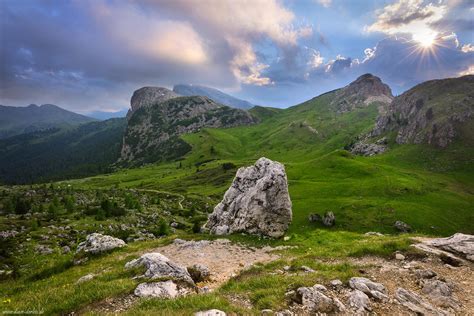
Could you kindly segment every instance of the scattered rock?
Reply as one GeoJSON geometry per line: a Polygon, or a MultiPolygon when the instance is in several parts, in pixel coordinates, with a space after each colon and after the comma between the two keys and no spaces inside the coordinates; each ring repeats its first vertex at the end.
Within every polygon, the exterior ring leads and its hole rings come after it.
{"type": "Polygon", "coordinates": [[[70,253],[71,251],[71,250],[69,246],[64,246],[61,248],[61,252],[64,254],[70,253]]]}
{"type": "Polygon", "coordinates": [[[48,246],[42,245],[37,245],[36,248],[37,253],[44,255],[51,254],[54,252],[53,249],[49,248],[48,246]]]}
{"type": "Polygon", "coordinates": [[[253,166],[240,168],[237,173],[231,186],[226,192],[222,201],[215,207],[214,212],[210,215],[205,227],[209,229],[212,234],[222,235],[237,232],[243,232],[253,234],[264,235],[276,238],[283,236],[289,225],[292,219],[291,201],[288,191],[288,185],[287,178],[284,166],[280,163],[264,158],[260,158],[253,166]]]}
{"type": "Polygon", "coordinates": [[[309,222],[318,222],[322,221],[322,218],[320,214],[310,214],[308,217],[309,222]]]}
{"type": "Polygon", "coordinates": [[[139,297],[150,297],[170,299],[185,295],[189,293],[189,288],[181,287],[174,282],[170,280],[162,282],[142,283],[138,285],[134,292],[135,295],[139,297]]]}
{"type": "Polygon", "coordinates": [[[76,254],[81,252],[93,254],[96,254],[114,249],[119,248],[126,246],[126,243],[122,240],[111,236],[94,233],[87,236],[85,241],[80,243],[76,251],[76,254]]]}
{"type": "Polygon", "coordinates": [[[385,288],[382,284],[374,282],[366,278],[362,277],[354,277],[349,280],[349,286],[353,289],[359,290],[363,292],[369,296],[381,301],[389,300],[388,299],[385,288]]]}
{"type": "Polygon", "coordinates": [[[404,255],[400,253],[396,253],[395,255],[395,259],[398,260],[405,260],[405,256],[404,255]]]}
{"type": "Polygon", "coordinates": [[[261,311],[261,315],[272,315],[274,314],[273,310],[269,309],[264,309],[262,310],[261,311]]]}
{"type": "Polygon", "coordinates": [[[204,311],[200,311],[194,314],[196,316],[226,316],[226,313],[220,310],[214,309],[210,310],[204,311]]]}
{"type": "Polygon", "coordinates": [[[419,269],[415,270],[415,276],[419,279],[430,279],[436,276],[437,274],[433,271],[430,269],[419,269]]]}
{"type": "Polygon", "coordinates": [[[377,232],[368,232],[363,235],[370,236],[385,236],[381,233],[377,232]]]}
{"type": "Polygon", "coordinates": [[[340,279],[337,279],[330,281],[331,288],[332,287],[336,289],[341,288],[343,285],[342,281],[338,280],[340,279]]]}
{"type": "Polygon", "coordinates": [[[409,232],[411,231],[411,227],[407,224],[401,221],[396,221],[394,224],[394,226],[398,231],[403,232],[409,232]]]}
{"type": "Polygon", "coordinates": [[[380,154],[385,152],[389,148],[384,144],[370,143],[366,141],[360,141],[351,146],[351,150],[350,150],[352,154],[366,156],[372,156],[380,154]]]}
{"type": "Polygon", "coordinates": [[[127,269],[145,266],[146,270],[143,277],[151,279],[151,280],[161,278],[170,278],[170,279],[183,281],[192,286],[194,286],[194,282],[187,270],[171,261],[166,257],[159,253],[147,253],[138,258],[126,263],[125,268],[127,269]]]}
{"type": "Polygon", "coordinates": [[[297,289],[296,294],[297,299],[299,303],[306,307],[310,312],[317,313],[323,313],[340,312],[346,309],[344,306],[337,298],[332,298],[322,293],[321,289],[319,285],[316,285],[312,287],[301,287],[297,289]]]}
{"type": "Polygon", "coordinates": [[[395,297],[399,302],[401,304],[407,308],[411,311],[417,314],[422,315],[428,314],[429,315],[443,315],[439,311],[430,304],[422,299],[420,296],[413,292],[402,288],[398,288],[395,293],[395,297]]]}
{"type": "Polygon", "coordinates": [[[315,272],[315,270],[309,267],[305,266],[301,266],[301,267],[300,269],[305,272],[310,273],[315,272]]]}
{"type": "Polygon", "coordinates": [[[80,278],[76,281],[76,284],[79,284],[93,279],[96,276],[93,274],[88,274],[86,275],[85,275],[80,278]]]}
{"type": "Polygon", "coordinates": [[[329,211],[325,213],[323,218],[322,221],[323,225],[328,227],[336,225],[335,224],[335,216],[333,212],[331,211],[329,211]]]}
{"type": "Polygon", "coordinates": [[[450,307],[456,310],[460,308],[459,304],[452,296],[452,292],[451,288],[447,283],[440,280],[431,279],[429,280],[424,280],[423,285],[422,292],[430,296],[435,303],[439,306],[446,307],[450,307]]]}
{"type": "Polygon", "coordinates": [[[210,272],[208,267],[204,265],[200,264],[195,264],[190,267],[186,268],[195,283],[204,281],[209,280],[210,276],[210,272]]]}
{"type": "Polygon", "coordinates": [[[364,314],[369,311],[371,311],[370,302],[369,298],[365,293],[361,291],[356,289],[351,292],[348,301],[348,303],[352,310],[353,310],[358,314],[364,314]]]}

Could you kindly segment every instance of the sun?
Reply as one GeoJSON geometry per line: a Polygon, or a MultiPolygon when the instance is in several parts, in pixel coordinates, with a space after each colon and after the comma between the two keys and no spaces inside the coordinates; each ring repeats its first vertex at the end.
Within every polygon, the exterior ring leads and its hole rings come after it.
{"type": "Polygon", "coordinates": [[[436,32],[421,32],[413,34],[413,40],[417,42],[423,48],[428,48],[432,47],[435,43],[437,34],[436,32]]]}

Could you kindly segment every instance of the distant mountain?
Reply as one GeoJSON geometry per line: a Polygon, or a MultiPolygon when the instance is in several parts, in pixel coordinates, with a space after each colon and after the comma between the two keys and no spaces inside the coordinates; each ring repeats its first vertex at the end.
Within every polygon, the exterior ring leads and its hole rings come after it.
{"type": "Polygon", "coordinates": [[[209,127],[218,128],[252,124],[257,121],[251,114],[245,111],[228,107],[217,103],[207,97],[199,96],[166,98],[164,102],[162,93],[152,93],[148,90],[140,89],[133,94],[131,107],[136,109],[128,119],[128,124],[124,138],[121,154],[120,163],[128,165],[137,165],[152,162],[173,159],[181,156],[191,149],[189,145],[181,139],[180,135],[198,131],[202,128],[209,127]]]}
{"type": "Polygon", "coordinates": [[[105,120],[113,118],[121,118],[125,117],[128,111],[129,110],[122,110],[120,111],[112,112],[96,111],[88,113],[87,114],[88,117],[94,118],[98,120],[105,120]]]}
{"type": "Polygon", "coordinates": [[[247,101],[239,99],[213,88],[197,85],[182,84],[174,85],[173,91],[178,94],[184,96],[205,96],[209,98],[218,103],[232,107],[247,110],[253,107],[254,105],[247,101]]]}
{"type": "Polygon", "coordinates": [[[17,184],[39,182],[44,182],[69,178],[74,178],[109,172],[111,171],[111,165],[119,158],[123,135],[126,125],[126,118],[117,118],[104,121],[86,123],[74,127],[60,128],[54,128],[23,134],[0,140],[0,183],[17,184]]]}
{"type": "Polygon", "coordinates": [[[474,139],[473,131],[474,121],[474,74],[461,77],[428,81],[416,86],[395,98],[388,108],[387,112],[378,117],[376,125],[370,136],[394,135],[394,141],[399,144],[429,144],[439,147],[446,147],[456,139],[458,139],[467,146],[473,143],[474,139]]]}
{"type": "Polygon", "coordinates": [[[13,107],[0,105],[0,138],[4,138],[25,133],[59,127],[78,125],[79,124],[95,121],[95,119],[66,110],[51,104],[46,104],[39,106],[33,104],[26,107],[13,107]]]}

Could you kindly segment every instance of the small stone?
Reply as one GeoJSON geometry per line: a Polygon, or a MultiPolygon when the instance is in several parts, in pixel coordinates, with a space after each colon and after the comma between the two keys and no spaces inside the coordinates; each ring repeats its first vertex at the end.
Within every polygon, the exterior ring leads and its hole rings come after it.
{"type": "Polygon", "coordinates": [[[210,310],[204,311],[200,311],[194,314],[194,316],[226,316],[226,313],[220,310],[214,309],[210,310]]]}
{"type": "Polygon", "coordinates": [[[368,311],[371,311],[370,302],[369,298],[366,294],[359,290],[353,290],[350,294],[348,302],[350,307],[358,314],[364,314],[368,311]]]}
{"type": "Polygon", "coordinates": [[[401,221],[396,221],[394,224],[394,226],[398,231],[403,232],[409,232],[411,231],[411,227],[407,224],[401,221]]]}
{"type": "Polygon", "coordinates": [[[316,271],[311,268],[306,266],[301,266],[301,268],[299,268],[305,272],[310,273],[314,272],[316,271]]]}
{"type": "Polygon", "coordinates": [[[415,271],[415,276],[420,279],[430,279],[436,276],[437,275],[436,272],[433,271],[429,269],[419,269],[415,271]]]}
{"type": "Polygon", "coordinates": [[[328,227],[336,225],[335,224],[335,216],[333,212],[331,211],[329,211],[325,213],[323,218],[322,221],[323,225],[328,227]]]}
{"type": "Polygon", "coordinates": [[[209,280],[210,276],[210,271],[208,267],[204,265],[200,264],[195,264],[190,267],[187,268],[187,270],[191,276],[194,282],[201,282],[209,280]]]}
{"type": "Polygon", "coordinates": [[[70,251],[71,251],[69,246],[63,246],[61,249],[62,253],[65,254],[70,253],[70,251]]]}
{"type": "Polygon", "coordinates": [[[93,274],[88,274],[82,277],[77,280],[76,284],[79,284],[93,279],[96,276],[93,274]]]}
{"type": "Polygon", "coordinates": [[[308,217],[309,222],[315,223],[313,222],[318,222],[322,221],[322,219],[321,215],[317,214],[310,214],[308,217]]]}
{"type": "Polygon", "coordinates": [[[331,288],[332,287],[336,289],[342,287],[343,285],[342,281],[338,280],[340,279],[337,279],[330,281],[331,288]]]}
{"type": "Polygon", "coordinates": [[[261,310],[261,315],[272,315],[274,314],[273,311],[274,310],[268,309],[265,309],[261,310]]]}
{"type": "Polygon", "coordinates": [[[397,253],[395,255],[395,259],[398,260],[405,260],[405,256],[403,254],[397,253]]]}

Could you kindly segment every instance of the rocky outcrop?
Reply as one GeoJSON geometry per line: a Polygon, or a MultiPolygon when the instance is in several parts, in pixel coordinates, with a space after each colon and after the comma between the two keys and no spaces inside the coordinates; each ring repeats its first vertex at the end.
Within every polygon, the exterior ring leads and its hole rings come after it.
{"type": "Polygon", "coordinates": [[[191,277],[186,268],[180,266],[176,264],[163,255],[159,253],[146,253],[139,258],[131,261],[126,264],[124,268],[128,269],[140,267],[144,267],[146,270],[142,277],[144,277],[151,280],[158,279],[168,278],[174,280],[182,281],[194,287],[194,282],[191,277]]]}
{"type": "Polygon", "coordinates": [[[464,76],[465,77],[429,81],[416,86],[394,99],[386,113],[380,115],[370,136],[377,136],[396,131],[396,142],[400,144],[412,143],[416,144],[423,143],[431,144],[440,147],[446,147],[458,136],[462,136],[461,125],[472,119],[474,112],[474,75],[464,76]]]}
{"type": "Polygon", "coordinates": [[[439,311],[434,307],[417,294],[411,291],[407,290],[403,288],[398,288],[395,293],[395,297],[399,303],[418,315],[445,315],[445,313],[439,311]]]}
{"type": "Polygon", "coordinates": [[[394,228],[401,232],[405,232],[403,233],[409,232],[411,231],[411,227],[407,224],[402,221],[396,221],[394,224],[394,228]]]}
{"type": "Polygon", "coordinates": [[[260,158],[253,166],[240,168],[237,172],[232,184],[225,194],[223,200],[215,207],[214,211],[209,217],[208,221],[205,226],[212,234],[223,235],[238,232],[243,232],[251,234],[264,235],[277,238],[283,236],[289,225],[292,219],[292,206],[288,190],[288,185],[287,178],[284,166],[280,163],[266,158],[260,158]]]}
{"type": "Polygon", "coordinates": [[[431,240],[426,243],[427,245],[438,248],[443,250],[454,254],[470,261],[474,262],[474,235],[462,234],[463,233],[458,233],[446,238],[440,238],[431,240]]]}
{"type": "Polygon", "coordinates": [[[122,240],[111,236],[94,233],[87,236],[85,241],[80,243],[76,251],[76,254],[82,253],[91,254],[96,254],[112,250],[112,249],[119,248],[126,246],[126,243],[122,240]]]}
{"type": "MultiPolygon", "coordinates": [[[[224,128],[252,124],[257,120],[246,111],[227,107],[217,103],[205,97],[195,96],[193,97],[175,97],[163,102],[159,100],[147,106],[139,106],[129,118],[127,128],[124,136],[119,163],[129,165],[137,165],[145,163],[172,159],[180,157],[189,151],[191,147],[181,139],[180,135],[196,132],[203,128],[224,128]]],[[[150,99],[145,98],[146,102],[151,102],[150,99]]],[[[143,100],[137,104],[145,104],[143,100]]]]}
{"type": "Polygon", "coordinates": [[[382,82],[381,79],[370,74],[364,74],[351,83],[347,86],[341,89],[336,91],[335,97],[331,103],[339,113],[349,112],[357,108],[365,107],[372,103],[377,102],[387,106],[392,101],[393,97],[390,87],[382,82]]]}
{"type": "Polygon", "coordinates": [[[387,139],[384,137],[372,143],[369,139],[359,141],[354,144],[350,149],[351,153],[357,155],[368,156],[372,156],[377,155],[383,153],[388,149],[387,146],[387,139]]]}
{"type": "Polygon", "coordinates": [[[296,301],[306,307],[310,312],[315,313],[335,313],[344,311],[345,307],[336,297],[332,297],[327,293],[327,289],[321,285],[317,284],[312,287],[301,287],[296,290],[296,301]]]}
{"type": "Polygon", "coordinates": [[[349,286],[353,289],[358,290],[375,299],[382,301],[389,300],[386,294],[387,292],[385,288],[382,284],[374,282],[366,278],[362,277],[354,277],[349,280],[349,286]]]}
{"type": "Polygon", "coordinates": [[[144,106],[149,106],[155,104],[161,103],[173,98],[179,97],[180,95],[168,89],[160,87],[143,87],[133,92],[131,100],[131,108],[127,114],[127,118],[130,118],[133,113],[140,108],[144,106]]]}
{"type": "Polygon", "coordinates": [[[188,294],[190,292],[189,288],[181,286],[172,281],[168,280],[169,281],[158,282],[142,283],[138,285],[134,291],[134,294],[139,297],[150,297],[166,299],[171,299],[188,294]]]}
{"type": "Polygon", "coordinates": [[[348,301],[349,307],[358,315],[364,315],[368,312],[372,310],[370,306],[370,300],[368,296],[363,292],[359,290],[355,290],[350,293],[348,301]]]}

